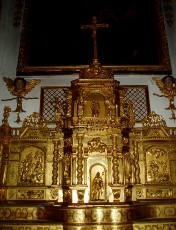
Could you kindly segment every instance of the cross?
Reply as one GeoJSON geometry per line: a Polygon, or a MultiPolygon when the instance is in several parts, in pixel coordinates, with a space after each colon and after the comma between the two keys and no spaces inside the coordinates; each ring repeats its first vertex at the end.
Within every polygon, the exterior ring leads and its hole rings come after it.
{"type": "Polygon", "coordinates": [[[94,59],[98,59],[97,48],[97,29],[104,27],[108,27],[110,25],[108,24],[104,24],[106,23],[101,24],[97,24],[97,20],[95,16],[94,15],[92,22],[92,24],[87,25],[83,25],[82,24],[81,29],[91,29],[92,31],[92,36],[94,47],[94,59]]]}

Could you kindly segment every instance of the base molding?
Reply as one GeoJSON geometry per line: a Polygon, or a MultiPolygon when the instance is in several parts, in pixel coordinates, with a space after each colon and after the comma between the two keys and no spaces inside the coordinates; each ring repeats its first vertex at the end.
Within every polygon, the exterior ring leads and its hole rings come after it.
{"type": "Polygon", "coordinates": [[[0,229],[17,230],[63,230],[61,229],[70,230],[91,230],[116,230],[114,229],[123,230],[131,230],[166,229],[176,229],[176,200],[155,202],[141,202],[117,204],[113,203],[95,204],[82,204],[61,205],[45,204],[41,205],[29,204],[2,204],[0,208],[0,229]]]}

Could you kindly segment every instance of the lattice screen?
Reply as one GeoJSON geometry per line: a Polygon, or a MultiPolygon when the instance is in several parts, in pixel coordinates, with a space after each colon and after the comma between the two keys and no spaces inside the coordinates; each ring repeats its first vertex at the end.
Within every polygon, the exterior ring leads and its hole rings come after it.
{"type": "Polygon", "coordinates": [[[150,113],[149,100],[148,91],[148,87],[146,86],[122,86],[122,87],[127,89],[126,93],[125,94],[125,98],[123,99],[130,100],[133,102],[135,112],[135,116],[136,122],[138,122],[142,121],[144,117],[150,113]]]}
{"type": "Polygon", "coordinates": [[[46,122],[53,123],[55,120],[55,107],[56,105],[55,98],[58,98],[60,103],[61,111],[61,112],[63,116],[65,111],[66,105],[66,87],[45,87],[41,89],[41,101],[40,112],[43,117],[48,121],[46,122]]]}
{"type": "MultiPolygon", "coordinates": [[[[55,107],[56,103],[55,102],[55,98],[59,98],[59,99],[62,109],[61,111],[64,116],[66,105],[66,96],[67,92],[66,91],[67,87],[45,87],[41,89],[41,101],[40,112],[42,116],[46,119],[48,123],[53,123],[55,119],[55,107]]],[[[149,103],[148,90],[147,86],[122,86],[122,87],[127,89],[126,93],[125,94],[125,99],[126,99],[132,100],[134,106],[135,112],[135,116],[136,122],[141,122],[142,119],[150,112],[149,103]]]]}

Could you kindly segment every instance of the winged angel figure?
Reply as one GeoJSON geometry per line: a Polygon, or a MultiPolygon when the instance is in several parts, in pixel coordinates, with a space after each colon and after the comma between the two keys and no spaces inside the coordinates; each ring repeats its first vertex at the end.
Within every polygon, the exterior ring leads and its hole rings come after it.
{"type": "MultiPolygon", "coordinates": [[[[13,79],[5,77],[3,77],[3,79],[6,84],[8,90],[13,96],[17,96],[14,98],[2,100],[3,101],[12,100],[17,99],[17,108],[13,111],[18,113],[18,116],[20,112],[25,112],[22,107],[22,100],[25,99],[25,100],[32,99],[38,99],[36,98],[25,98],[25,97],[36,85],[40,83],[40,80],[35,79],[29,80],[31,81],[26,81],[24,78],[18,77],[13,80],[13,79]]],[[[19,122],[20,120],[19,116],[16,122],[19,122]]]]}
{"type": "Polygon", "coordinates": [[[158,87],[162,93],[162,95],[159,95],[155,93],[152,94],[155,95],[159,97],[165,97],[169,99],[169,107],[164,109],[169,110],[173,111],[172,112],[172,118],[170,119],[176,119],[174,112],[174,111],[176,108],[174,102],[174,98],[176,95],[176,80],[173,76],[169,75],[168,75],[160,79],[156,77],[153,77],[153,81],[154,79],[158,87]]]}

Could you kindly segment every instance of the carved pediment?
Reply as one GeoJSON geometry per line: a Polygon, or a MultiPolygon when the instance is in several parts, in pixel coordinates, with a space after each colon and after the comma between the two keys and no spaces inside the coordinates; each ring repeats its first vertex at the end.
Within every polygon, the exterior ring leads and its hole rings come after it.
{"type": "Polygon", "coordinates": [[[157,127],[153,127],[151,128],[150,128],[144,131],[146,132],[143,133],[143,137],[147,137],[154,138],[152,137],[158,138],[165,137],[169,137],[169,135],[166,130],[162,127],[161,128],[157,127]]]}
{"type": "Polygon", "coordinates": [[[47,129],[43,129],[35,128],[27,127],[20,136],[20,139],[33,139],[31,140],[37,139],[35,140],[42,139],[47,139],[48,134],[48,130],[47,129]]]}
{"type": "Polygon", "coordinates": [[[144,118],[143,123],[143,137],[152,137],[150,138],[157,137],[169,137],[169,135],[167,131],[166,130],[167,128],[165,120],[161,116],[157,114],[153,111],[150,114],[144,118]]]}

